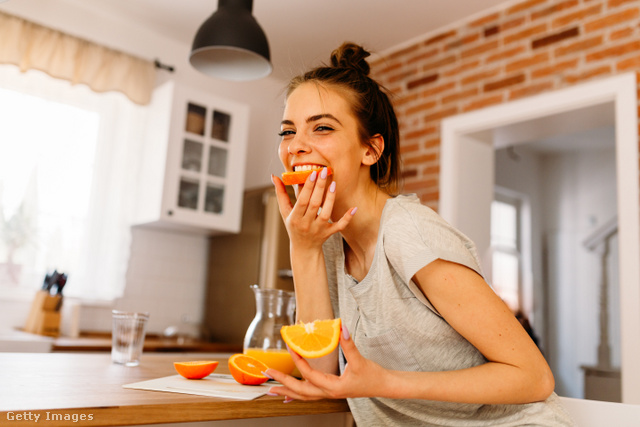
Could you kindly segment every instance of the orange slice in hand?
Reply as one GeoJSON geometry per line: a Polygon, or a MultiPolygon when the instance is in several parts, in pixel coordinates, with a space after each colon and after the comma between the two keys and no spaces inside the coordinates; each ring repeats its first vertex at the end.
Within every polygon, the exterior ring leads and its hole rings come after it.
{"type": "Polygon", "coordinates": [[[188,379],[200,379],[205,377],[211,374],[217,367],[219,363],[218,361],[188,361],[184,362],[174,362],[174,366],[177,372],[184,377],[188,379]]]}
{"type": "Polygon", "coordinates": [[[268,369],[268,366],[255,358],[239,353],[230,357],[228,363],[229,370],[234,379],[241,384],[248,385],[258,385],[267,381],[269,378],[261,373],[268,369]]]}
{"type": "MultiPolygon", "coordinates": [[[[285,185],[304,184],[307,178],[314,170],[304,170],[306,171],[286,172],[282,174],[282,180],[285,185]]],[[[327,168],[328,176],[332,174],[331,168],[327,168]]],[[[319,172],[323,169],[319,168],[317,169],[313,169],[319,172]]]]}
{"type": "Polygon", "coordinates": [[[332,352],[338,346],[341,330],[341,318],[326,320],[318,320],[308,323],[300,323],[288,326],[281,327],[281,334],[284,340],[290,348],[303,357],[308,358],[316,358],[324,356],[332,352]]]}

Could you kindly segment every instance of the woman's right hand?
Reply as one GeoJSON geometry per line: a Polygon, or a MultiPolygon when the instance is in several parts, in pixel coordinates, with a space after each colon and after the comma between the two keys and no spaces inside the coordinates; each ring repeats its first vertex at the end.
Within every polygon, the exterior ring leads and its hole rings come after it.
{"type": "Polygon", "coordinates": [[[303,249],[321,248],[323,243],[333,234],[343,230],[347,227],[357,208],[350,209],[336,222],[331,222],[332,213],[335,199],[336,184],[333,180],[328,188],[327,169],[325,168],[319,173],[315,170],[307,179],[298,194],[296,203],[292,204],[284,184],[281,179],[272,175],[272,179],[276,192],[279,209],[289,236],[292,245],[298,249],[303,249]]]}

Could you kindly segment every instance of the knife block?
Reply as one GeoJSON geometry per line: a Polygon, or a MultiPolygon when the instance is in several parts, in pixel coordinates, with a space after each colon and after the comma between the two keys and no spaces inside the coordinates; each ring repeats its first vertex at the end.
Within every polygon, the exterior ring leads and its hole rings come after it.
{"type": "Polygon", "coordinates": [[[62,295],[51,295],[46,291],[39,291],[36,295],[32,303],[28,317],[24,329],[26,332],[55,337],[59,336],[61,315],[59,310],[62,304],[62,295]]]}

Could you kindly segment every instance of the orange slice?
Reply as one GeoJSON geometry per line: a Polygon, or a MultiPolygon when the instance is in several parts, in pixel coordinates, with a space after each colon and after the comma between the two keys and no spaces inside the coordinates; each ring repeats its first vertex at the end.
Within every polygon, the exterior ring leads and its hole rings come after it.
{"type": "Polygon", "coordinates": [[[333,351],[338,345],[341,331],[341,318],[336,319],[322,320],[318,320],[308,323],[300,323],[288,326],[281,327],[281,334],[284,340],[290,348],[300,355],[306,358],[317,358],[327,355],[333,351]]]}
{"type": "Polygon", "coordinates": [[[234,379],[241,384],[248,385],[258,385],[267,381],[269,378],[261,373],[268,369],[268,366],[255,358],[244,354],[239,353],[230,357],[228,363],[229,370],[234,379]]]}
{"type": "Polygon", "coordinates": [[[219,363],[218,361],[187,361],[185,362],[174,362],[174,366],[177,372],[182,376],[188,379],[200,379],[205,377],[209,375],[214,372],[217,367],[219,363]]]}
{"type": "MultiPolygon", "coordinates": [[[[282,174],[282,180],[285,185],[304,184],[307,178],[314,170],[306,170],[304,171],[290,172],[286,172],[282,174]]],[[[331,168],[327,168],[328,176],[332,174],[331,168]]],[[[319,168],[317,169],[313,169],[318,171],[318,173],[323,169],[319,168]]]]}

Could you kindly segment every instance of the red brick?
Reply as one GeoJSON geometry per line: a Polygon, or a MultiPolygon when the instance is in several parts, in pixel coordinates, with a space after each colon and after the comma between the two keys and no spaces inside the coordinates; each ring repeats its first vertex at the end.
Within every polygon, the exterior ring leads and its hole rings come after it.
{"type": "Polygon", "coordinates": [[[609,8],[613,8],[629,3],[637,4],[637,0],[609,0],[607,3],[607,4],[609,8]]]}
{"type": "Polygon", "coordinates": [[[430,71],[435,69],[439,72],[441,67],[451,64],[456,62],[457,59],[455,55],[452,55],[445,57],[435,61],[424,64],[421,68],[422,71],[430,71]]]}
{"type": "Polygon", "coordinates": [[[583,40],[558,48],[553,52],[556,57],[566,56],[564,55],[572,54],[594,48],[603,44],[603,37],[604,36],[601,35],[588,39],[583,40]]]}
{"type": "Polygon", "coordinates": [[[448,103],[470,98],[477,95],[479,93],[479,89],[475,87],[462,91],[460,91],[442,98],[441,100],[442,104],[448,104],[448,103]]]}
{"type": "Polygon", "coordinates": [[[531,44],[532,49],[536,49],[560,42],[567,39],[577,37],[581,34],[578,27],[573,28],[567,29],[557,33],[544,36],[544,37],[533,40],[531,44]]]}
{"type": "Polygon", "coordinates": [[[397,97],[392,100],[394,106],[396,107],[400,107],[406,104],[417,100],[418,98],[418,94],[412,93],[414,94],[409,94],[405,96],[397,97]]]}
{"type": "Polygon", "coordinates": [[[438,94],[451,90],[456,87],[456,83],[454,82],[448,82],[450,83],[445,83],[431,88],[423,91],[419,94],[423,97],[431,97],[438,94]]]}
{"type": "Polygon", "coordinates": [[[498,48],[499,44],[498,40],[493,40],[463,51],[461,53],[461,58],[466,58],[484,53],[498,48]]]}
{"type": "Polygon", "coordinates": [[[401,176],[403,179],[416,177],[418,173],[419,172],[415,169],[410,169],[408,170],[404,170],[401,172],[401,176]]]}
{"type": "Polygon", "coordinates": [[[525,39],[529,39],[533,36],[547,32],[547,24],[543,23],[535,26],[527,28],[523,30],[508,36],[505,36],[504,41],[504,45],[525,39]]]}
{"type": "Polygon", "coordinates": [[[439,49],[435,48],[434,48],[430,50],[411,57],[407,60],[407,63],[410,64],[421,61],[423,61],[437,55],[439,53],[439,49]]]}
{"type": "Polygon", "coordinates": [[[557,18],[552,21],[552,27],[554,28],[563,27],[573,23],[581,23],[586,17],[599,14],[602,8],[602,4],[597,4],[562,16],[557,18]]]}
{"type": "Polygon", "coordinates": [[[554,65],[544,67],[531,71],[531,77],[535,79],[535,78],[539,78],[544,77],[555,74],[568,69],[572,69],[577,67],[578,63],[578,59],[573,59],[553,64],[554,65]]]}
{"type": "Polygon", "coordinates": [[[426,85],[434,82],[438,80],[439,76],[438,74],[434,74],[432,75],[425,76],[417,79],[408,81],[407,84],[407,89],[410,90],[420,86],[426,85]]]}
{"type": "Polygon", "coordinates": [[[558,3],[554,4],[548,7],[532,13],[531,15],[531,19],[534,20],[545,17],[547,17],[552,14],[575,7],[580,3],[576,0],[568,0],[558,3]]]}
{"type": "Polygon", "coordinates": [[[574,84],[578,82],[590,79],[594,77],[605,75],[610,75],[612,70],[610,66],[606,65],[602,65],[604,66],[597,67],[593,69],[576,74],[570,75],[565,76],[565,80],[567,83],[574,84]]]}
{"type": "Polygon", "coordinates": [[[516,28],[520,26],[526,22],[526,21],[525,17],[518,17],[509,21],[503,22],[505,23],[500,24],[500,31],[503,32],[516,28]]]}
{"type": "Polygon", "coordinates": [[[432,110],[438,104],[434,101],[430,101],[414,106],[410,107],[406,109],[405,114],[410,115],[425,111],[432,110]]]}
{"type": "Polygon", "coordinates": [[[429,179],[425,180],[415,181],[405,183],[404,188],[405,191],[411,193],[421,189],[437,189],[439,183],[439,179],[429,179]]]}
{"type": "Polygon", "coordinates": [[[616,70],[620,72],[621,72],[640,69],[640,55],[638,55],[631,58],[625,59],[616,63],[616,70]]]}
{"type": "Polygon", "coordinates": [[[415,46],[411,46],[394,52],[389,55],[390,60],[391,59],[396,59],[401,57],[404,56],[412,54],[416,49],[416,47],[415,46]]]}
{"type": "Polygon", "coordinates": [[[440,138],[432,138],[432,139],[425,141],[424,144],[423,144],[426,149],[428,149],[441,146],[440,145],[440,138]]]}
{"type": "Polygon", "coordinates": [[[438,157],[437,153],[430,153],[412,157],[406,156],[408,157],[403,157],[403,163],[406,165],[410,165],[421,164],[437,160],[439,158],[438,157]]]}
{"type": "Polygon", "coordinates": [[[418,130],[412,131],[413,132],[408,132],[402,136],[404,137],[402,138],[409,139],[415,139],[430,135],[436,132],[436,128],[435,126],[431,126],[429,127],[424,127],[418,130]]]}
{"type": "Polygon", "coordinates": [[[467,104],[463,107],[463,111],[466,112],[482,108],[493,105],[499,104],[503,102],[503,94],[496,94],[498,95],[493,95],[480,99],[471,102],[467,104]]]}
{"type": "Polygon", "coordinates": [[[520,74],[512,76],[497,81],[486,83],[484,85],[484,91],[487,92],[493,91],[501,89],[521,83],[525,81],[525,77],[524,74],[520,74]]]}
{"type": "Polygon", "coordinates": [[[456,30],[452,30],[435,36],[430,38],[424,42],[424,45],[429,45],[434,43],[438,43],[451,37],[455,37],[457,35],[457,31],[456,30]]]}
{"type": "Polygon", "coordinates": [[[613,41],[625,38],[632,36],[635,32],[634,28],[630,27],[626,27],[628,28],[623,28],[618,30],[612,31],[609,37],[609,40],[613,41]]]}
{"type": "Polygon", "coordinates": [[[530,9],[538,5],[545,3],[548,0],[529,0],[518,4],[508,9],[507,9],[506,13],[508,14],[512,14],[524,11],[528,9],[530,9]]]}
{"type": "Polygon", "coordinates": [[[449,51],[450,50],[458,49],[462,46],[472,43],[480,39],[480,35],[479,33],[475,33],[463,37],[451,42],[446,45],[445,50],[449,51]]]}
{"type": "Polygon", "coordinates": [[[510,91],[509,96],[509,100],[513,100],[525,97],[530,96],[550,90],[554,88],[554,83],[549,81],[537,83],[521,88],[510,91]]]}
{"type": "Polygon", "coordinates": [[[454,115],[458,113],[458,108],[456,107],[449,107],[451,108],[444,109],[437,112],[433,114],[427,115],[423,118],[424,122],[427,123],[433,121],[438,121],[446,117],[454,115]]]}
{"type": "Polygon", "coordinates": [[[476,69],[479,65],[480,61],[476,59],[462,64],[452,69],[441,72],[444,77],[450,77],[464,72],[472,69],[476,69]]]}
{"type": "Polygon", "coordinates": [[[593,20],[584,24],[585,30],[588,32],[590,32],[613,26],[628,21],[636,19],[640,14],[640,10],[637,8],[632,8],[593,20]]]}
{"type": "Polygon", "coordinates": [[[413,67],[413,68],[405,70],[396,74],[393,74],[387,77],[387,81],[390,83],[403,82],[409,78],[417,75],[417,68],[413,67]]]}
{"type": "Polygon", "coordinates": [[[630,42],[607,48],[601,50],[593,53],[586,56],[586,60],[589,62],[601,60],[607,58],[615,57],[634,52],[640,50],[640,40],[635,40],[630,42]]]}
{"type": "Polygon", "coordinates": [[[519,70],[525,69],[541,64],[548,63],[549,59],[549,52],[541,52],[541,53],[511,62],[505,66],[505,71],[508,73],[512,73],[519,70]]]}
{"type": "Polygon", "coordinates": [[[495,54],[491,55],[486,58],[487,63],[498,61],[504,59],[513,57],[525,51],[525,46],[521,45],[508,49],[504,50],[500,50],[495,54]]]}
{"type": "Polygon", "coordinates": [[[440,166],[438,165],[433,165],[425,167],[422,170],[422,174],[426,176],[431,175],[439,175],[440,171],[440,166]]]}
{"type": "Polygon", "coordinates": [[[500,68],[486,69],[482,69],[482,67],[480,72],[469,76],[461,80],[461,84],[465,85],[467,84],[476,83],[479,81],[486,80],[493,77],[497,76],[500,72],[500,68]]]}
{"type": "MultiPolygon", "coordinates": [[[[403,153],[415,152],[419,150],[419,148],[420,148],[418,143],[408,144],[404,143],[400,145],[400,152],[403,153]]],[[[406,141],[406,137],[405,135],[404,141],[406,141]]]]}

